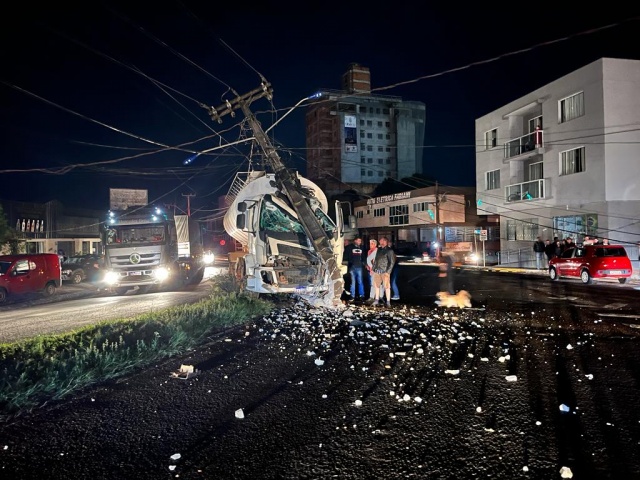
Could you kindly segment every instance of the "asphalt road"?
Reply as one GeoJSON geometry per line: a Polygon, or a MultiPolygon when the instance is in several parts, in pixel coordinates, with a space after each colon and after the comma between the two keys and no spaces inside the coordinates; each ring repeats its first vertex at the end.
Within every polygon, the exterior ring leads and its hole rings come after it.
{"type": "Polygon", "coordinates": [[[186,287],[179,290],[137,294],[134,289],[122,296],[102,290],[88,282],[77,285],[64,284],[53,297],[45,298],[38,294],[14,298],[0,306],[0,342],[10,342],[45,334],[61,333],[109,319],[129,318],[156,310],[186,303],[194,303],[210,294],[209,276],[224,270],[225,267],[212,267],[207,269],[207,276],[198,286],[186,287]]]}
{"type": "Polygon", "coordinates": [[[106,382],[0,426],[0,470],[6,478],[90,479],[157,478],[208,479],[355,479],[386,478],[448,479],[452,478],[553,479],[570,470],[575,479],[640,479],[640,419],[636,405],[640,392],[640,332],[637,327],[638,293],[633,286],[610,284],[583,285],[577,281],[550,282],[545,277],[466,270],[456,274],[456,286],[472,293],[472,309],[444,309],[432,305],[439,281],[432,270],[410,266],[401,270],[401,301],[390,309],[358,306],[336,312],[299,305],[277,305],[271,315],[212,336],[210,342],[178,358],[169,359],[116,381],[106,382]],[[170,377],[183,363],[195,366],[198,375],[185,381],[170,377]]]}

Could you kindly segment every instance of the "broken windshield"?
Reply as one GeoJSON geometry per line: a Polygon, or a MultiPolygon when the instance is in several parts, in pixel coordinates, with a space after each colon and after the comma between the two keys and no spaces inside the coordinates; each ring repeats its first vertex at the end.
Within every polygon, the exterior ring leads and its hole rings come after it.
{"type": "Polygon", "coordinates": [[[301,223],[289,213],[273,202],[270,195],[266,195],[263,204],[260,216],[260,228],[268,232],[277,232],[282,233],[284,232],[300,234],[300,233],[304,234],[304,230],[301,223]]]}

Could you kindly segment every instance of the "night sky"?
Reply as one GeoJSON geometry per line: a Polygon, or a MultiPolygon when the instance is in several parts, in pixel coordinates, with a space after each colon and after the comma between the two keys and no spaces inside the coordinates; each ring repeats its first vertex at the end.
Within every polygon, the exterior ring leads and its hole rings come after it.
{"type": "MultiPolygon", "coordinates": [[[[640,59],[640,10],[598,11],[588,17],[581,9],[533,4],[505,13],[489,6],[415,7],[409,2],[392,2],[381,8],[372,3],[321,3],[293,8],[264,4],[254,8],[249,4],[184,1],[142,7],[126,2],[88,2],[80,7],[13,5],[11,16],[5,13],[2,32],[0,96],[2,199],[41,202],[57,199],[66,204],[108,210],[109,188],[148,188],[150,200],[185,208],[190,194],[192,213],[214,214],[219,196],[225,194],[236,170],[247,171],[246,147],[230,147],[198,157],[187,167],[182,162],[197,152],[240,139],[242,113],[219,124],[211,120],[202,105],[218,106],[235,91],[241,94],[259,86],[261,74],[273,85],[274,101],[260,100],[250,106],[266,129],[299,100],[322,88],[340,89],[342,75],[353,62],[370,68],[374,92],[424,102],[427,108],[424,171],[444,185],[471,186],[475,184],[474,119],[603,56],[640,59]]],[[[281,155],[286,164],[305,173],[304,108],[298,108],[274,128],[273,142],[282,147],[281,155]]]]}

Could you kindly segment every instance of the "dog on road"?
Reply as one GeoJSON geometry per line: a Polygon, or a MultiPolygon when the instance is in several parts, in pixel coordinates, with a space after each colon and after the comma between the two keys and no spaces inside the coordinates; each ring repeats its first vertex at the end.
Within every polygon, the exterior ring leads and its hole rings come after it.
{"type": "Polygon", "coordinates": [[[435,303],[440,306],[447,308],[453,307],[464,308],[471,308],[471,295],[465,290],[461,290],[455,294],[450,294],[447,292],[437,292],[436,295],[438,299],[435,303]]]}

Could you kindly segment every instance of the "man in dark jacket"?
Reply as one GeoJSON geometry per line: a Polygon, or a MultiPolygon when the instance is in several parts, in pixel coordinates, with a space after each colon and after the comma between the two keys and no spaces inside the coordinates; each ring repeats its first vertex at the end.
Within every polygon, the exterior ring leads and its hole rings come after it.
{"type": "Polygon", "coordinates": [[[545,249],[545,245],[540,236],[539,235],[534,243],[533,248],[535,254],[536,264],[536,268],[539,270],[543,268],[544,257],[545,249]]]}
{"type": "Polygon", "coordinates": [[[551,242],[550,240],[546,240],[545,245],[545,254],[547,258],[547,265],[550,260],[555,257],[556,245],[556,244],[551,242]]]}
{"type": "Polygon", "coordinates": [[[380,285],[384,286],[386,306],[390,306],[391,294],[391,286],[390,279],[391,273],[396,262],[396,257],[394,252],[388,245],[388,240],[385,236],[379,239],[379,244],[373,264],[373,290],[375,296],[372,303],[374,305],[379,305],[381,300],[384,302],[380,297],[380,285]]]}
{"type": "Polygon", "coordinates": [[[353,242],[345,248],[344,257],[348,263],[348,272],[350,276],[350,292],[352,300],[363,300],[364,298],[363,269],[366,263],[367,252],[362,248],[362,238],[356,237],[353,242]],[[357,289],[358,297],[356,297],[356,287],[357,289]]]}

